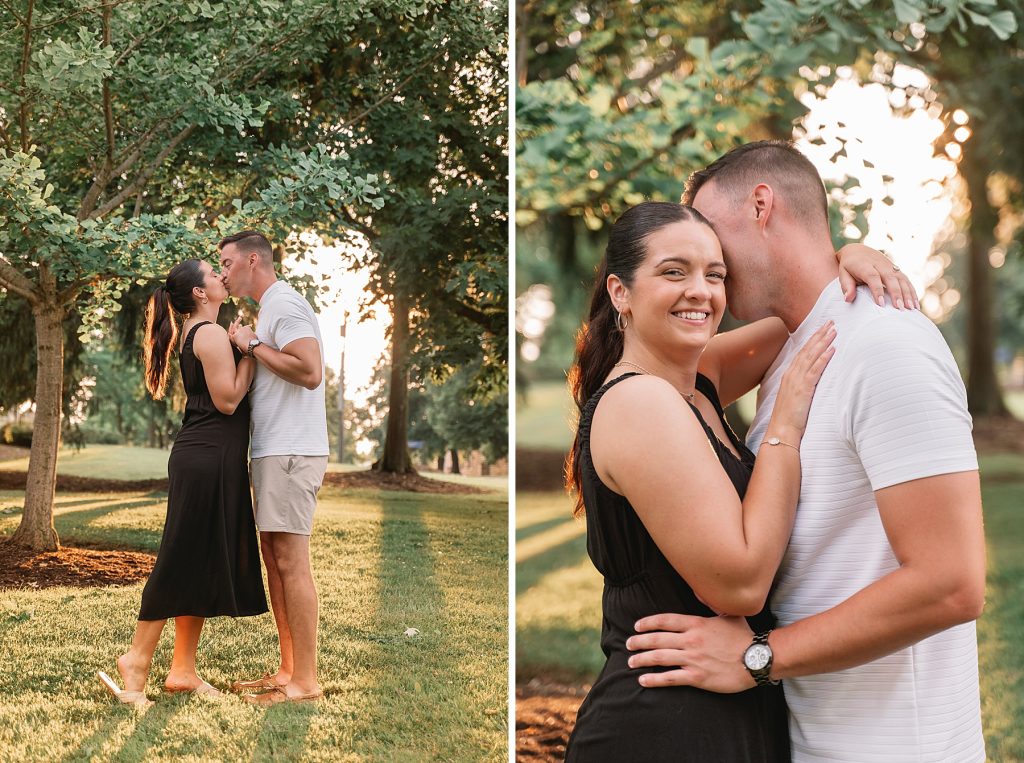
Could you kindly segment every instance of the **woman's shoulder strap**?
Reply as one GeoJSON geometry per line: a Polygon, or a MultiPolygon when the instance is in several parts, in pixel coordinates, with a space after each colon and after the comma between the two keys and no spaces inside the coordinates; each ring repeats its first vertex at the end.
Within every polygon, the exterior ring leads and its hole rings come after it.
{"type": "Polygon", "coordinates": [[[698,372],[696,376],[695,384],[695,388],[711,401],[715,409],[720,415],[725,415],[716,387],[709,378],[698,372]]]}

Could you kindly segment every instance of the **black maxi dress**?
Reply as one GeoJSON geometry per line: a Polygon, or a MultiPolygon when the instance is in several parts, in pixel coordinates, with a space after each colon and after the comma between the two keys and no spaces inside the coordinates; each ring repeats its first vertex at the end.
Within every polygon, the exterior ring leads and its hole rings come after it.
{"type": "Polygon", "coordinates": [[[182,426],[172,448],[168,463],[169,482],[166,521],[155,565],[143,591],[139,620],[158,620],[179,616],[250,616],[267,612],[248,477],[249,401],[246,395],[231,416],[217,411],[209,391],[202,365],[193,352],[193,339],[202,322],[191,327],[180,352],[181,375],[187,399],[182,426]]]}
{"type": "MultiPolygon", "coordinates": [[[[627,373],[608,382],[586,403],[579,422],[582,489],[586,511],[588,554],[604,578],[601,646],[608,660],[580,709],[566,752],[566,761],[589,763],[597,761],[724,763],[778,763],[790,760],[787,712],[781,685],[759,687],[737,694],[719,694],[691,687],[644,688],[637,682],[641,673],[657,669],[630,669],[625,641],[634,634],[633,625],[641,617],[667,612],[709,617],[716,614],[702,603],[661,553],[626,498],[615,493],[600,480],[591,461],[589,438],[593,413],[607,389],[637,373],[627,373]]],[[[696,388],[711,400],[740,459],[721,443],[695,407],[691,405],[721,463],[741,498],[745,493],[755,458],[726,424],[716,390],[708,378],[698,374],[696,388]]],[[[748,621],[755,633],[771,627],[774,619],[767,608],[748,621]]]]}

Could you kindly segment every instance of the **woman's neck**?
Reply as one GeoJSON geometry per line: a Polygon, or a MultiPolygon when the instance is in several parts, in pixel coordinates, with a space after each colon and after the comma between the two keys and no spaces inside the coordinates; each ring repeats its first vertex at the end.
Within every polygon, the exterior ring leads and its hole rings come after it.
{"type": "Polygon", "coordinates": [[[186,320],[185,323],[211,322],[216,323],[219,313],[221,303],[215,303],[211,301],[205,305],[201,304],[196,305],[195,311],[190,314],[186,320]]]}
{"type": "Polygon", "coordinates": [[[694,394],[698,363],[702,353],[702,349],[680,349],[671,356],[626,339],[623,354],[619,361],[619,368],[628,371],[641,371],[664,379],[685,396],[694,394]]]}

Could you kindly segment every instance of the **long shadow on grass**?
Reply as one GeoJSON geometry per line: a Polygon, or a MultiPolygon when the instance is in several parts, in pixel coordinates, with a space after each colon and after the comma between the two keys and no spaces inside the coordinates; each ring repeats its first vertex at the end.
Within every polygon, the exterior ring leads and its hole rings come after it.
{"type": "Polygon", "coordinates": [[[165,494],[156,492],[139,498],[115,501],[91,509],[63,511],[54,515],[54,524],[59,536],[64,540],[113,548],[128,548],[155,552],[159,547],[162,530],[152,530],[135,527],[96,527],[91,525],[97,520],[119,511],[149,506],[166,501],[165,494]]]}
{"type": "Polygon", "coordinates": [[[539,521],[533,524],[521,526],[516,529],[515,533],[517,541],[521,541],[540,534],[554,528],[562,525],[570,521],[577,521],[565,516],[561,516],[552,519],[539,521]]]}
{"type": "MultiPolygon", "coordinates": [[[[112,759],[120,763],[133,763],[144,760],[153,744],[161,737],[163,730],[169,726],[173,718],[180,710],[182,702],[166,702],[159,702],[147,710],[141,715],[130,733],[112,759]]],[[[114,730],[125,715],[131,715],[137,712],[132,706],[115,706],[109,710],[111,717],[95,732],[81,743],[78,748],[63,759],[68,762],[92,759],[103,743],[103,738],[114,730]]]]}
{"type": "Polygon", "coordinates": [[[585,536],[575,536],[533,556],[516,566],[516,592],[518,596],[540,582],[542,578],[551,573],[563,568],[575,567],[588,558],[585,536]]]}
{"type": "Polygon", "coordinates": [[[268,708],[264,716],[259,734],[251,760],[255,763],[266,761],[297,760],[303,757],[310,724],[313,717],[318,712],[315,703],[306,704],[281,704],[268,708]]]}
{"type": "Polygon", "coordinates": [[[386,751],[395,758],[433,758],[443,750],[450,754],[444,735],[458,733],[452,719],[465,716],[464,709],[470,680],[460,671],[459,650],[448,633],[444,594],[436,579],[437,560],[431,544],[430,532],[424,520],[423,500],[392,493],[380,494],[382,512],[376,621],[380,630],[367,636],[379,644],[376,657],[388,670],[375,672],[390,679],[370,688],[362,704],[368,711],[354,737],[357,746],[386,751]],[[415,628],[419,634],[405,635],[408,628],[415,628]]]}

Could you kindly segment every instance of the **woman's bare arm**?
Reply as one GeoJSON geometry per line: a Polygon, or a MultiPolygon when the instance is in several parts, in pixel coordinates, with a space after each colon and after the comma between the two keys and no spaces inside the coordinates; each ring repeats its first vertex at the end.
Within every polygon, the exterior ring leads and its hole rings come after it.
{"type": "Polygon", "coordinates": [[[226,331],[218,324],[207,324],[198,329],[193,340],[194,353],[202,363],[208,388],[215,407],[222,413],[229,415],[233,413],[247,392],[252,380],[256,362],[245,357],[236,365],[231,344],[226,331]]]}
{"type": "Polygon", "coordinates": [[[759,385],[765,374],[788,339],[789,333],[780,318],[767,318],[714,336],[703,353],[697,370],[709,378],[718,391],[722,406],[726,407],[759,385]]]}

